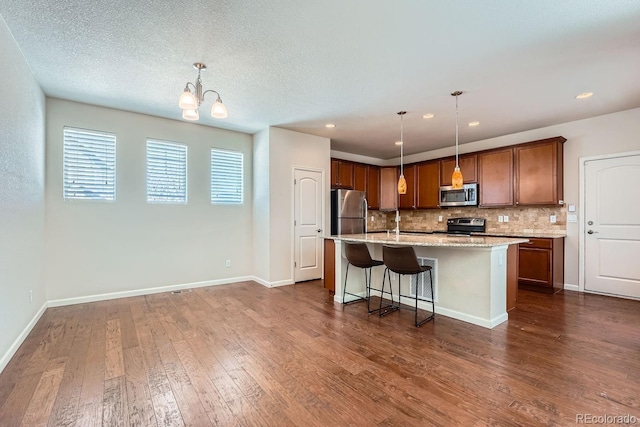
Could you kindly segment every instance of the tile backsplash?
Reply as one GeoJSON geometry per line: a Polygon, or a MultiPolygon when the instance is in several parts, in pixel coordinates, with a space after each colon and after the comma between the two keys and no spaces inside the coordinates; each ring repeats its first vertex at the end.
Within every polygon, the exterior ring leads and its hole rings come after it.
{"type": "MultiPolygon", "coordinates": [[[[486,233],[533,233],[562,234],[566,233],[566,206],[548,207],[520,207],[498,208],[493,209],[468,207],[427,210],[400,210],[401,221],[400,226],[401,231],[421,231],[446,230],[446,222],[448,218],[457,217],[477,217],[486,219],[486,233]],[[508,216],[508,222],[499,223],[498,216],[508,216]],[[550,215],[556,215],[556,223],[550,222],[550,215]],[[443,217],[442,223],[437,220],[439,216],[443,217]]],[[[395,212],[369,211],[368,226],[369,231],[389,230],[395,228],[395,212]]]]}

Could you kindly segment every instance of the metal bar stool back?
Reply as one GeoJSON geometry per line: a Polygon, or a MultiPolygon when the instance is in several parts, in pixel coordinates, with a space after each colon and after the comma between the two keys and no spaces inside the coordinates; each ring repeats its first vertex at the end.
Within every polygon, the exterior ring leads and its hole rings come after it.
{"type": "Polygon", "coordinates": [[[400,297],[404,296],[401,290],[401,275],[411,275],[415,276],[416,285],[415,288],[415,295],[410,297],[415,298],[415,312],[414,321],[416,328],[428,321],[433,319],[435,314],[435,305],[433,291],[433,283],[432,270],[431,266],[421,266],[412,246],[404,246],[396,247],[383,245],[383,261],[386,267],[383,279],[383,289],[385,280],[388,275],[390,287],[391,285],[391,276],[390,271],[399,275],[399,292],[400,297]],[[430,301],[432,305],[431,315],[422,320],[418,321],[418,301],[429,301],[418,296],[418,277],[425,272],[429,272],[430,294],[430,301]]]}

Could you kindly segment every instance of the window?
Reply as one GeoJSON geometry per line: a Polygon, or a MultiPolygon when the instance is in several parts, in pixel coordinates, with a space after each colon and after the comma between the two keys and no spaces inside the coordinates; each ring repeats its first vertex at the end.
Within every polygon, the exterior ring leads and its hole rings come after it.
{"type": "Polygon", "coordinates": [[[187,146],[182,144],[147,139],[147,202],[156,203],[187,203],[187,146]]]}
{"type": "Polygon", "coordinates": [[[63,131],[63,199],[115,200],[115,155],[116,135],[103,132],[65,127],[63,131]]]}
{"type": "Polygon", "coordinates": [[[211,203],[216,204],[243,204],[243,154],[239,152],[215,149],[211,149],[211,203]]]}

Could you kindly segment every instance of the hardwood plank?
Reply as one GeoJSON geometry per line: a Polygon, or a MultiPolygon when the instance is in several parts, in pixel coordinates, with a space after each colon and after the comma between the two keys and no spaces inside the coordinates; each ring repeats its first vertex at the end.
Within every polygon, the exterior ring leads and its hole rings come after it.
{"type": "Polygon", "coordinates": [[[120,377],[124,375],[124,369],[123,350],[121,336],[120,320],[116,318],[107,321],[106,326],[106,336],[105,341],[106,345],[105,370],[105,380],[109,380],[115,378],[120,377]]]}
{"type": "Polygon", "coordinates": [[[128,404],[127,397],[125,380],[123,376],[105,379],[104,387],[103,408],[103,416],[102,414],[103,425],[110,426],[125,426],[129,425],[129,413],[127,409],[128,404]]]}
{"type": "Polygon", "coordinates": [[[129,420],[130,426],[153,426],[157,425],[151,397],[143,359],[142,350],[138,347],[131,347],[124,350],[124,361],[126,376],[125,375],[129,420]]]}
{"type": "Polygon", "coordinates": [[[22,426],[31,427],[38,427],[47,425],[52,408],[65,370],[66,358],[58,358],[50,361],[47,368],[42,375],[31,399],[28,407],[22,420],[22,426]]]}

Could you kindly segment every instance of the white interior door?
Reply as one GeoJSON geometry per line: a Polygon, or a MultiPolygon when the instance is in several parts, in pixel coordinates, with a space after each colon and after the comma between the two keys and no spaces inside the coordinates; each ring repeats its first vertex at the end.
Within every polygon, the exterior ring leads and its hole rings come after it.
{"type": "Polygon", "coordinates": [[[640,192],[637,187],[640,182],[640,155],[585,161],[585,237],[585,290],[599,292],[628,297],[640,298],[640,192]]]}
{"type": "Polygon", "coordinates": [[[323,216],[323,172],[299,169],[295,169],[294,174],[294,282],[318,279],[322,278],[323,257],[322,246],[323,216]]]}

